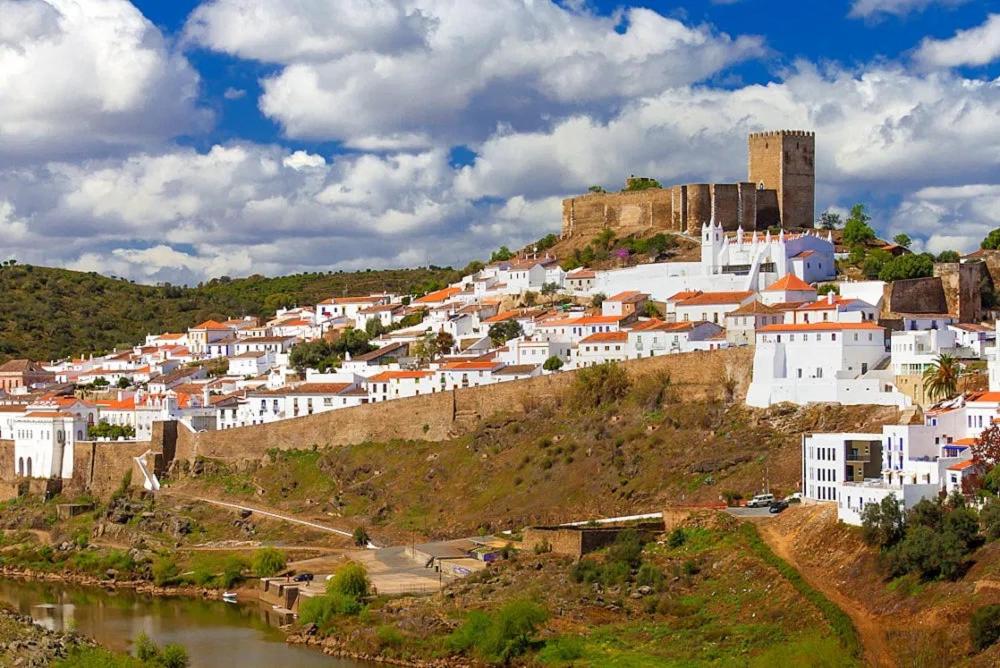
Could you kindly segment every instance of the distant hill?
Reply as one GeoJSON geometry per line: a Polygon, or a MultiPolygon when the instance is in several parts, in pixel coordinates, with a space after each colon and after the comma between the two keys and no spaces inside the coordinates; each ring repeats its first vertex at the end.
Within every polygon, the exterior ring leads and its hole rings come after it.
{"type": "Polygon", "coordinates": [[[168,285],[148,286],[97,274],[28,265],[0,266],[0,360],[23,357],[46,360],[134,345],[150,333],[181,331],[204,320],[249,315],[271,316],[278,307],[316,303],[329,297],[365,294],[373,292],[418,293],[441,287],[460,278],[460,272],[449,268],[427,268],[349,272],[307,273],[271,278],[255,276],[239,279],[218,278],[194,288],[168,285]]]}

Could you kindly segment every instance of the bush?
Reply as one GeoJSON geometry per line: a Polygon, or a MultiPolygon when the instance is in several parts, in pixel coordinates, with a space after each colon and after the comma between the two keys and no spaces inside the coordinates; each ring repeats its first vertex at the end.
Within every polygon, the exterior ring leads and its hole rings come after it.
{"type": "Polygon", "coordinates": [[[359,547],[366,547],[370,541],[370,538],[366,531],[362,526],[357,526],[353,532],[353,540],[355,545],[359,547]]]}
{"type": "Polygon", "coordinates": [[[993,497],[987,501],[979,515],[986,538],[991,541],[1000,539],[1000,499],[993,497]]]}
{"type": "Polygon", "coordinates": [[[591,559],[580,559],[573,567],[570,573],[571,578],[576,582],[589,584],[600,581],[602,576],[602,570],[601,566],[591,559]]]}
{"type": "Polygon", "coordinates": [[[134,647],[135,656],[147,666],[154,666],[158,668],[186,668],[189,664],[189,658],[186,650],[183,646],[173,643],[167,644],[161,649],[144,633],[140,633],[135,640],[134,647]]]}
{"type": "Polygon", "coordinates": [[[677,527],[669,534],[667,542],[669,547],[673,548],[677,548],[681,546],[685,543],[687,538],[683,528],[677,527]]]}
{"type": "Polygon", "coordinates": [[[532,644],[537,629],[548,617],[546,611],[538,605],[528,601],[515,601],[505,605],[491,617],[480,611],[470,612],[463,625],[450,635],[447,641],[448,647],[457,652],[466,652],[473,650],[483,661],[507,664],[514,658],[523,654],[532,644]]]}
{"type": "Polygon", "coordinates": [[[630,386],[630,379],[626,370],[618,364],[610,362],[580,369],[574,378],[573,397],[579,407],[598,407],[602,405],[617,402],[627,394],[630,386]]]}
{"type": "Polygon", "coordinates": [[[368,595],[370,584],[366,570],[362,565],[356,562],[348,562],[339,568],[327,583],[326,588],[328,594],[339,594],[359,600],[368,595]]]}
{"type": "Polygon", "coordinates": [[[403,635],[395,626],[389,625],[381,625],[376,630],[376,636],[381,647],[397,648],[403,645],[405,639],[403,635]]]}
{"type": "Polygon", "coordinates": [[[992,604],[978,608],[972,615],[970,621],[970,637],[973,647],[978,651],[984,650],[1000,640],[1000,604],[992,604]]]}
{"type": "Polygon", "coordinates": [[[862,536],[866,543],[884,550],[889,548],[896,544],[904,537],[904,519],[895,495],[890,494],[877,504],[867,504],[862,511],[862,536]]]}
{"type": "Polygon", "coordinates": [[[641,586],[649,586],[655,591],[660,591],[663,587],[665,583],[665,577],[661,571],[651,564],[645,563],[639,568],[636,578],[636,583],[641,586]]]}
{"type": "Polygon", "coordinates": [[[638,532],[633,529],[626,529],[618,535],[608,551],[608,562],[620,562],[625,564],[630,568],[635,568],[640,565],[643,546],[638,532]]]}
{"type": "Polygon", "coordinates": [[[553,355],[546,359],[543,365],[543,369],[547,371],[556,371],[562,368],[564,364],[561,358],[557,356],[553,355]]]}
{"type": "Polygon", "coordinates": [[[254,571],[258,577],[271,577],[283,570],[286,566],[287,560],[284,552],[273,548],[263,548],[258,550],[254,553],[252,565],[254,571]]]}
{"type": "Polygon", "coordinates": [[[584,648],[583,640],[577,637],[569,636],[560,636],[546,641],[545,645],[538,655],[538,660],[542,663],[547,663],[566,662],[578,660],[583,656],[584,648]]]}
{"type": "Polygon", "coordinates": [[[152,574],[154,583],[158,586],[164,586],[176,583],[179,573],[179,569],[175,560],[169,556],[160,556],[155,559],[152,565],[152,574]]]}

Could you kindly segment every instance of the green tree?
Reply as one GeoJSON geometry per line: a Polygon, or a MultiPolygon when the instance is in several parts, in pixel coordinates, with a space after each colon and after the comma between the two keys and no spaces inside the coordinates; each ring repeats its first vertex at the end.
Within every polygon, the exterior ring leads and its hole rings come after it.
{"type": "Polygon", "coordinates": [[[912,239],[905,233],[899,233],[893,237],[894,243],[905,248],[909,248],[912,244],[912,239]]]}
{"type": "Polygon", "coordinates": [[[842,225],[842,218],[838,213],[831,211],[826,211],[821,214],[819,222],[819,225],[822,229],[831,230],[838,228],[842,225]]]}
{"type": "Polygon", "coordinates": [[[983,240],[980,245],[982,249],[991,250],[995,250],[1000,249],[1000,227],[989,232],[987,236],[983,240]]]}
{"type": "Polygon", "coordinates": [[[825,283],[817,286],[817,296],[824,296],[831,293],[838,295],[840,294],[840,290],[839,285],[832,283],[825,283]]]}
{"type": "Polygon", "coordinates": [[[588,187],[588,192],[595,193],[604,193],[606,192],[605,188],[599,185],[592,185],[588,187]]]}
{"type": "Polygon", "coordinates": [[[376,348],[369,341],[369,336],[365,331],[351,327],[346,329],[335,339],[331,345],[332,351],[342,359],[347,353],[354,356],[370,352],[376,348]]]}
{"type": "Polygon", "coordinates": [[[957,394],[961,367],[958,359],[946,354],[942,354],[924,370],[922,377],[925,394],[933,401],[937,401],[950,398],[957,394]]]}
{"type": "Polygon", "coordinates": [[[520,323],[513,319],[508,319],[491,325],[488,334],[494,346],[501,346],[509,340],[521,336],[523,333],[520,323]]]}
{"type": "Polygon", "coordinates": [[[349,561],[336,570],[332,577],[327,581],[326,588],[327,594],[338,594],[349,597],[359,601],[367,596],[371,586],[365,567],[357,562],[349,561]]]}
{"type": "Polygon", "coordinates": [[[977,608],[973,613],[969,621],[970,633],[970,638],[972,645],[977,651],[981,651],[991,646],[1000,639],[1000,604],[990,604],[977,608]]]}
{"type": "Polygon", "coordinates": [[[506,261],[509,260],[513,257],[513,253],[509,249],[507,246],[501,246],[501,248],[491,254],[490,262],[506,261]]]}
{"type": "Polygon", "coordinates": [[[544,251],[550,249],[556,245],[559,239],[557,235],[550,233],[545,236],[536,243],[535,246],[538,251],[544,251]]]}
{"type": "MultiPolygon", "coordinates": [[[[887,259],[878,270],[877,276],[879,280],[889,282],[900,280],[933,276],[934,257],[929,254],[909,254],[887,259]]],[[[871,253],[881,253],[880,249],[871,253]]]]}
{"type": "Polygon", "coordinates": [[[546,359],[543,365],[543,369],[547,371],[557,371],[562,368],[564,364],[562,359],[560,357],[553,355],[546,359]]]}
{"type": "Polygon", "coordinates": [[[333,346],[327,341],[320,339],[313,341],[303,342],[294,346],[289,354],[289,363],[300,375],[304,375],[306,370],[311,368],[323,372],[336,367],[340,364],[340,360],[333,346]]]}
{"type": "Polygon", "coordinates": [[[547,301],[551,303],[553,297],[557,292],[559,287],[556,283],[552,282],[545,282],[540,289],[540,293],[547,298],[547,301]]]}
{"type": "Polygon", "coordinates": [[[597,407],[605,404],[617,402],[627,394],[631,385],[631,381],[626,370],[612,361],[578,370],[574,378],[573,395],[577,404],[582,407],[597,407]]]}
{"type": "Polygon", "coordinates": [[[434,338],[434,348],[437,355],[445,354],[451,351],[456,344],[456,342],[452,334],[440,330],[434,338]]]}
{"type": "Polygon", "coordinates": [[[131,383],[130,379],[126,376],[122,376],[116,384],[119,389],[125,389],[130,387],[131,383]]]}
{"type": "Polygon", "coordinates": [[[903,514],[899,507],[899,503],[894,494],[889,494],[879,503],[866,505],[862,512],[862,535],[865,542],[882,550],[889,548],[895,545],[903,538],[905,527],[903,514]]]}
{"type": "Polygon", "coordinates": [[[362,526],[357,526],[352,535],[353,540],[355,545],[359,547],[366,547],[370,541],[368,533],[362,526]]]}
{"type": "Polygon", "coordinates": [[[960,256],[958,252],[953,250],[947,250],[941,252],[937,257],[937,262],[942,263],[956,263],[960,261],[960,256]]]}
{"type": "Polygon", "coordinates": [[[622,192],[629,192],[640,191],[650,189],[658,189],[662,187],[659,181],[653,178],[645,177],[634,177],[634,176],[627,179],[626,185],[622,190],[622,192]]]}
{"type": "Polygon", "coordinates": [[[286,555],[283,551],[273,548],[260,548],[254,554],[252,560],[252,568],[258,577],[271,577],[285,569],[287,561],[286,555]]]}
{"type": "Polygon", "coordinates": [[[864,204],[859,203],[852,206],[849,216],[844,225],[843,238],[845,244],[852,245],[859,244],[863,245],[870,241],[875,239],[875,233],[869,223],[871,218],[867,213],[866,208],[864,204]]]}
{"type": "Polygon", "coordinates": [[[598,293],[592,296],[591,302],[591,306],[595,308],[600,308],[607,297],[604,293],[598,293]]]}
{"type": "Polygon", "coordinates": [[[866,278],[871,279],[878,279],[884,268],[894,258],[887,252],[880,249],[874,249],[865,254],[862,270],[866,278]]]}

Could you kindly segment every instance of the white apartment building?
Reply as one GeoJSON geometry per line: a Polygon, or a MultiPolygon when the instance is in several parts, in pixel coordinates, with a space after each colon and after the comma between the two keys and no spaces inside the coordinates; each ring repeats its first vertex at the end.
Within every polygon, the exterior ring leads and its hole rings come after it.
{"type": "Polygon", "coordinates": [[[885,348],[885,330],[871,322],[822,322],[806,324],[781,324],[762,327],[757,333],[752,380],[746,400],[748,405],[762,407],[785,401],[798,404],[822,402],[908,406],[912,401],[893,387],[891,370],[877,371],[888,358],[885,348]]]}
{"type": "Polygon", "coordinates": [[[71,413],[59,411],[36,411],[27,413],[15,419],[12,426],[14,445],[14,470],[10,472],[18,477],[39,478],[72,478],[74,460],[73,455],[75,441],[85,438],[86,426],[84,422],[71,413]]]}

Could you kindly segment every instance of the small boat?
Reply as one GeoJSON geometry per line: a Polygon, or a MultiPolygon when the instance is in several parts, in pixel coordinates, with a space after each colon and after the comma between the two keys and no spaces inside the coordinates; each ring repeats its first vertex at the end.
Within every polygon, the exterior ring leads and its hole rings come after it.
{"type": "Polygon", "coordinates": [[[229,603],[233,603],[237,602],[237,592],[224,592],[222,595],[222,601],[229,603]]]}

